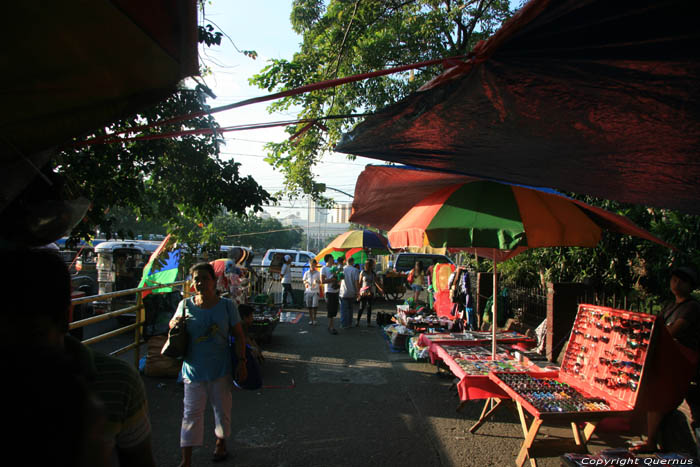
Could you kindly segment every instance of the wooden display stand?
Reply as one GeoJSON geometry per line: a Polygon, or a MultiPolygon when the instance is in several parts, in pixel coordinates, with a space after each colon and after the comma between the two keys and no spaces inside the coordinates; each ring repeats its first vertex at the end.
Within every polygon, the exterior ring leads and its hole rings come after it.
{"type": "Polygon", "coordinates": [[[653,340],[656,316],[590,305],[580,304],[558,378],[533,379],[510,373],[492,373],[488,375],[516,404],[525,438],[515,464],[521,467],[529,457],[532,465],[536,467],[536,458],[560,455],[567,452],[587,453],[587,445],[599,421],[606,417],[632,414],[639,392],[644,380],[644,370],[650,346],[653,340]],[[573,439],[555,440],[536,439],[542,424],[571,426],[573,439]],[[532,421],[528,423],[526,413],[532,416],[532,421]]]}

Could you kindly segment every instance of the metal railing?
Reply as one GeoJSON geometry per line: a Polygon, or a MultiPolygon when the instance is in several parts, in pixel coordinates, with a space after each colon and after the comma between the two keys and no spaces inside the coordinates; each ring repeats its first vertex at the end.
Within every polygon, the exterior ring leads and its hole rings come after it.
{"type": "Polygon", "coordinates": [[[508,287],[508,302],[514,317],[518,322],[534,327],[538,326],[547,317],[547,296],[545,292],[542,288],[519,287],[508,287]]]}
{"type": "Polygon", "coordinates": [[[115,356],[134,350],[134,364],[138,369],[140,357],[140,346],[144,343],[142,339],[145,320],[145,310],[141,296],[142,292],[170,287],[177,288],[181,287],[183,296],[189,296],[186,280],[149,287],[128,289],[105,294],[83,297],[71,300],[73,306],[97,302],[113,301],[112,299],[135,295],[135,304],[119,309],[99,314],[69,323],[69,329],[73,330],[112,319],[130,313],[134,313],[135,317],[134,323],[116,329],[81,341],[87,345],[93,344],[132,331],[134,332],[134,340],[131,344],[111,352],[110,355],[115,356]]]}
{"type": "Polygon", "coordinates": [[[584,292],[579,298],[579,303],[584,303],[624,310],[648,314],[655,314],[661,309],[661,305],[656,297],[641,297],[634,291],[620,291],[616,293],[607,293],[604,291],[598,291],[590,289],[584,292]]]}

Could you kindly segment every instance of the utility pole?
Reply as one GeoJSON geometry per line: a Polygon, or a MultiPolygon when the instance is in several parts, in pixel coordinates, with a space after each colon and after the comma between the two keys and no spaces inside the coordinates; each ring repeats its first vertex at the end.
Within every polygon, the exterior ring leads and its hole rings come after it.
{"type": "Polygon", "coordinates": [[[306,240],[306,251],[310,251],[309,248],[309,239],[310,227],[311,205],[311,197],[307,195],[307,219],[306,240]]]}

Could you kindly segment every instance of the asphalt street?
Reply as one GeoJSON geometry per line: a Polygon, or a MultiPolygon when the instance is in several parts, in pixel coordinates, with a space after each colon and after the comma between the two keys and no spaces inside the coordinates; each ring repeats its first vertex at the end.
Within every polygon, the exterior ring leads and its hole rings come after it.
{"type": "MultiPolygon", "coordinates": [[[[270,343],[264,346],[263,388],[255,391],[234,390],[232,433],[228,449],[234,454],[221,465],[285,467],[290,466],[502,466],[513,465],[523,439],[522,429],[515,411],[501,410],[474,435],[467,431],[478,418],[484,401],[469,402],[459,413],[457,393],[449,376],[439,375],[435,366],[412,360],[407,352],[392,352],[378,326],[366,327],[364,320],[361,326],[341,330],[337,336],[328,333],[325,312],[321,311],[318,326],[310,326],[305,313],[297,323],[280,323],[275,330],[270,343]]],[[[153,430],[154,454],[160,466],[177,466],[180,460],[179,431],[182,411],[183,387],[177,380],[144,376],[153,430]]],[[[194,450],[194,466],[209,466],[214,447],[213,416],[209,407],[205,422],[205,445],[194,450]]],[[[602,440],[595,435],[589,448],[594,451],[611,446],[624,446],[624,439],[602,440]]],[[[570,430],[543,429],[543,437],[570,436],[570,430]]],[[[545,467],[561,465],[558,457],[540,458],[538,465],[545,467]]],[[[124,346],[124,342],[98,344],[98,350],[108,351],[107,345],[124,346]]],[[[377,306],[386,310],[395,308],[395,304],[380,301],[377,306]]],[[[133,362],[133,357],[126,353],[121,357],[133,362]]]]}

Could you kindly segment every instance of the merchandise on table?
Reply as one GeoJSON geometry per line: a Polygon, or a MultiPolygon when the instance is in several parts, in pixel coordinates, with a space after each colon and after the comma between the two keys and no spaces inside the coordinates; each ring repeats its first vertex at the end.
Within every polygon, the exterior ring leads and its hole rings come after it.
{"type": "Polygon", "coordinates": [[[426,331],[430,332],[441,331],[448,329],[452,326],[452,321],[445,318],[439,318],[436,314],[432,313],[428,314],[424,313],[409,314],[405,311],[401,310],[395,314],[395,321],[411,329],[418,331],[426,331]]]}
{"type": "Polygon", "coordinates": [[[498,373],[498,378],[515,391],[519,396],[541,412],[585,412],[608,411],[612,409],[604,398],[586,396],[566,383],[552,378],[537,378],[526,374],[504,373],[498,373]]]}
{"type": "Polygon", "coordinates": [[[407,342],[409,338],[415,334],[413,331],[402,325],[398,324],[391,324],[383,327],[384,334],[392,350],[397,351],[407,351],[407,342]]]}
{"type": "MultiPolygon", "coordinates": [[[[492,349],[482,346],[467,346],[445,345],[440,345],[452,358],[460,358],[466,360],[487,360],[492,359],[492,349]]],[[[515,359],[511,355],[508,348],[498,345],[495,357],[496,360],[500,360],[515,359]]]]}
{"type": "MultiPolygon", "coordinates": [[[[424,334],[424,337],[434,342],[445,341],[455,341],[460,340],[467,341],[471,341],[475,343],[480,343],[491,342],[492,338],[491,332],[469,331],[468,332],[458,333],[430,333],[424,334]]],[[[498,342],[503,343],[528,342],[534,343],[533,339],[522,334],[512,331],[500,331],[496,333],[496,338],[498,342]]]]}
{"type": "Polygon", "coordinates": [[[627,413],[634,409],[643,377],[643,371],[656,320],[655,316],[603,307],[581,304],[576,317],[569,342],[566,348],[559,376],[549,381],[521,375],[495,374],[489,376],[515,399],[523,402],[525,408],[537,417],[545,415],[551,418],[554,413],[605,412],[610,415],[627,413]]]}
{"type": "Polygon", "coordinates": [[[655,320],[654,316],[599,307],[581,305],[575,321],[562,365],[562,370],[574,376],[585,384],[612,394],[617,398],[631,404],[635,402],[647,354],[655,320]]]}
{"type": "Polygon", "coordinates": [[[418,336],[411,336],[408,341],[408,350],[409,354],[414,360],[419,361],[425,361],[429,359],[429,347],[425,346],[420,346],[418,343],[418,336]]]}
{"type": "Polygon", "coordinates": [[[430,339],[430,341],[453,340],[476,340],[472,334],[468,333],[430,333],[428,334],[424,334],[424,338],[430,339]]]}
{"type": "Polygon", "coordinates": [[[528,371],[528,368],[516,360],[512,359],[502,359],[492,360],[488,359],[478,360],[468,360],[460,358],[454,358],[455,362],[463,369],[468,376],[485,376],[492,372],[519,372],[524,373],[528,371]]]}

